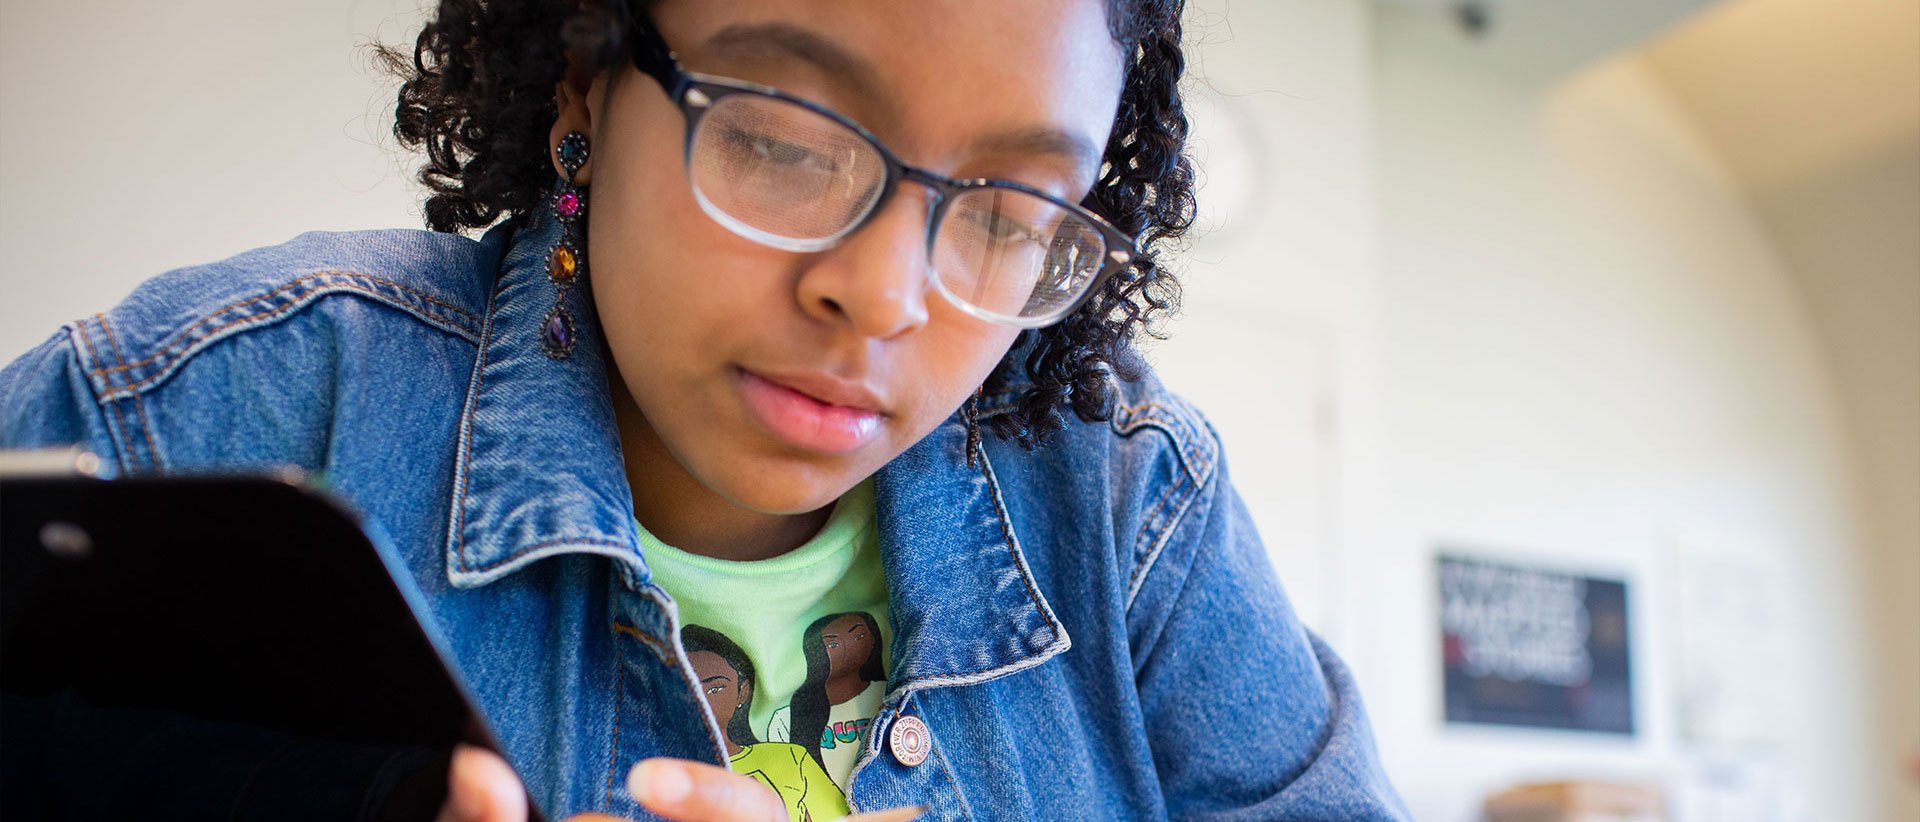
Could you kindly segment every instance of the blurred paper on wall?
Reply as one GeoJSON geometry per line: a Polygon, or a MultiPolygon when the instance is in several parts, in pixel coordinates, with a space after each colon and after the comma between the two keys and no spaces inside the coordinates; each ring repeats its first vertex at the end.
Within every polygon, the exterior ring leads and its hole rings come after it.
{"type": "Polygon", "coordinates": [[[1777,604],[1783,601],[1777,574],[1755,560],[1724,548],[1716,549],[1684,539],[1676,543],[1676,600],[1680,683],[1679,720],[1683,740],[1691,744],[1721,749],[1750,750],[1780,744],[1782,700],[1777,683],[1784,661],[1780,639],[1783,626],[1777,604]]]}

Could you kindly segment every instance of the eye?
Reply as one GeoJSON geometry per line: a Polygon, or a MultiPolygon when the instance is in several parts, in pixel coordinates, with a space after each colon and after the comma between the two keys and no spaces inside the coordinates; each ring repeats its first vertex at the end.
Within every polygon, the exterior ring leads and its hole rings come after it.
{"type": "Polygon", "coordinates": [[[706,688],[705,693],[710,696],[719,693],[724,690],[724,687],[719,685],[713,685],[706,688]]]}
{"type": "Polygon", "coordinates": [[[1039,242],[1039,234],[1031,225],[1003,213],[983,211],[979,213],[979,219],[990,240],[998,245],[1022,241],[1039,242]]]}
{"type": "Polygon", "coordinates": [[[753,162],[762,166],[815,173],[835,173],[838,167],[833,158],[804,144],[782,139],[769,132],[730,128],[725,131],[727,142],[737,160],[753,162]]]}

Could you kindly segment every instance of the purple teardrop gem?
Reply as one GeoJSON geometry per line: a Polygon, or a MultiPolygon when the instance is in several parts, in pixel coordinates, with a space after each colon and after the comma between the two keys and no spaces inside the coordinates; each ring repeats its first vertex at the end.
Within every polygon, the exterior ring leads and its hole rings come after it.
{"type": "Polygon", "coordinates": [[[571,347],[572,343],[572,331],[564,316],[557,313],[549,317],[546,327],[546,333],[551,343],[557,348],[564,349],[571,347]]]}

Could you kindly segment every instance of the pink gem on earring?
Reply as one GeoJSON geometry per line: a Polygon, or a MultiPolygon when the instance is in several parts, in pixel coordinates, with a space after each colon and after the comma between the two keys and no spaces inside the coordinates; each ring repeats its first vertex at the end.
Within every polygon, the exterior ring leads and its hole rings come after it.
{"type": "Polygon", "coordinates": [[[570,192],[561,195],[557,202],[557,210],[562,217],[571,217],[579,213],[580,201],[577,194],[570,192]]]}

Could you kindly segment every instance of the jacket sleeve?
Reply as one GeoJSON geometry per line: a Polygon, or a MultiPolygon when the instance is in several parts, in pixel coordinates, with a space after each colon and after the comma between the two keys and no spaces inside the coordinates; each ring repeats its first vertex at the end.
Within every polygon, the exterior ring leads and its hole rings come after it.
{"type": "Polygon", "coordinates": [[[112,429],[95,397],[84,369],[74,349],[69,329],[64,329],[0,370],[0,449],[32,449],[80,446],[100,457],[103,474],[116,474],[120,466],[112,429]]]}
{"type": "Polygon", "coordinates": [[[1221,467],[1216,471],[1153,564],[1130,610],[1136,676],[1146,729],[1170,818],[1178,820],[1291,820],[1295,822],[1409,819],[1408,814],[1383,772],[1355,682],[1332,650],[1300,623],[1286,599],[1244,505],[1221,467]]]}

